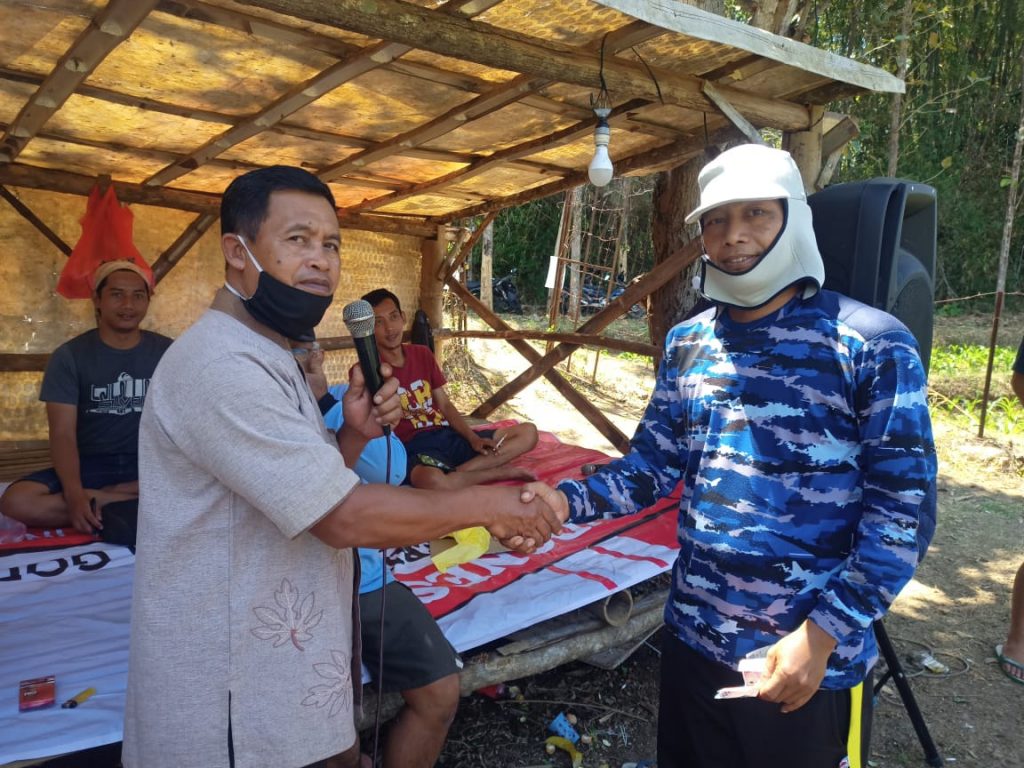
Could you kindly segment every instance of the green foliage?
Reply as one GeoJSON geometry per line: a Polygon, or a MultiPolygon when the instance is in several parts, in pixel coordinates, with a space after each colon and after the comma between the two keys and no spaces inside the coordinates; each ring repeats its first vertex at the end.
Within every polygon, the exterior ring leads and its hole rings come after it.
{"type": "MultiPolygon", "coordinates": [[[[952,421],[957,425],[966,429],[976,430],[980,422],[985,374],[988,363],[989,352],[986,346],[974,344],[951,344],[933,346],[929,376],[930,404],[934,413],[952,421]]],[[[986,419],[986,430],[1014,436],[1024,435],[1024,406],[1009,388],[1010,371],[1015,358],[1016,350],[1005,346],[997,346],[993,360],[993,374],[990,384],[990,396],[986,419]]]]}
{"type": "MultiPolygon", "coordinates": [[[[935,291],[938,299],[992,292],[995,286],[1010,181],[1009,172],[1020,115],[1021,48],[1024,43],[1024,3],[1019,0],[975,0],[950,4],[942,0],[914,0],[909,36],[900,33],[905,0],[833,0],[799,4],[806,9],[805,40],[812,45],[896,73],[900,43],[907,42],[907,86],[901,109],[898,176],[935,186],[939,203],[938,262],[935,291]]],[[[563,195],[501,213],[496,225],[495,276],[516,268],[519,288],[526,302],[541,303],[545,297],[543,282],[556,239],[563,195]]],[[[828,109],[855,117],[861,134],[848,148],[832,182],[852,181],[887,175],[894,95],[875,93],[830,104],[828,109]]],[[[608,211],[621,205],[621,179],[603,190],[585,187],[589,202],[583,230],[595,232],[593,242],[582,245],[589,263],[609,265],[616,234],[604,225],[613,220],[608,211]]],[[[652,178],[634,179],[627,241],[630,279],[653,264],[650,229],[652,178]]],[[[1024,284],[1024,206],[1017,207],[1006,285],[1012,292],[1024,284]]],[[[748,22],[751,4],[737,0],[725,0],[725,15],[748,22]]]]}
{"type": "MultiPolygon", "coordinates": [[[[1016,0],[976,0],[970,3],[947,4],[933,0],[915,0],[908,54],[907,93],[903,99],[898,176],[930,184],[938,191],[939,211],[937,298],[961,296],[994,290],[1010,179],[1008,175],[1020,113],[1020,53],[1024,38],[1024,4],[1016,0]]],[[[895,72],[903,0],[847,0],[831,3],[812,27],[818,45],[895,72]]],[[[845,157],[834,181],[846,181],[886,175],[893,97],[885,94],[869,94],[833,106],[858,118],[861,134],[845,157]]],[[[1018,208],[1007,283],[1011,288],[1024,283],[1024,218],[1018,208]]]]}

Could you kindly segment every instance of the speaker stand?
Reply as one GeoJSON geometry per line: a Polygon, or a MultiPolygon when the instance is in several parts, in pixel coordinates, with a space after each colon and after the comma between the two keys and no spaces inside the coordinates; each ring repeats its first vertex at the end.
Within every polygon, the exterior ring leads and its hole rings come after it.
{"type": "Polygon", "coordinates": [[[900,695],[903,704],[923,749],[927,764],[935,768],[939,768],[945,764],[932,738],[909,684],[900,661],[883,625],[882,620],[873,622],[873,627],[880,652],[885,660],[887,669],[874,686],[872,693],[876,696],[888,680],[892,678],[900,695]]]}

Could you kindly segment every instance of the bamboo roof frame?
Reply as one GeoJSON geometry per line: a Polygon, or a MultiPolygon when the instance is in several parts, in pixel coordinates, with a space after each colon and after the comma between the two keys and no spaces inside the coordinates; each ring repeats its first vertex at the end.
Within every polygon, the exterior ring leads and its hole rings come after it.
{"type": "MultiPolygon", "coordinates": [[[[0,196],[65,254],[70,249],[8,188],[21,187],[87,195],[99,178],[115,184],[120,200],[193,212],[196,216],[153,264],[156,280],[164,278],[216,221],[224,175],[296,159],[334,188],[340,226],[438,240],[439,228],[458,219],[486,215],[586,183],[596,117],[588,104],[604,84],[611,100],[612,153],[616,174],[643,175],[681,164],[727,133],[756,140],[764,127],[806,137],[798,151],[818,157],[824,105],[834,98],[866,91],[903,92],[903,83],[889,73],[669,0],[296,0],[8,0],[0,5],[0,196]]],[[[684,249],[629,286],[625,293],[542,356],[461,286],[452,275],[467,246],[429,277],[443,282],[530,362],[530,368],[482,404],[473,415],[482,416],[543,375],[621,451],[627,438],[552,367],[696,258],[694,248],[684,249]]],[[[857,127],[848,120],[825,140],[824,156],[832,162],[857,127]]],[[[4,370],[38,370],[46,355],[5,356],[4,370]]],[[[341,349],[348,339],[325,339],[341,349]]]]}
{"type": "Polygon", "coordinates": [[[570,0],[555,5],[534,0],[373,0],[71,0],[62,0],[43,6],[28,0],[9,0],[0,10],[1,27],[16,31],[28,19],[44,45],[28,56],[13,32],[0,38],[0,85],[10,93],[0,127],[0,184],[83,193],[85,179],[109,173],[124,199],[205,213],[215,209],[220,191],[201,175],[205,168],[240,172],[272,161],[274,145],[334,161],[308,164],[323,180],[354,194],[338,196],[342,225],[426,237],[437,224],[514,205],[582,183],[595,121],[586,99],[606,81],[614,104],[612,152],[619,173],[643,174],[681,162],[702,148],[705,132],[740,120],[750,130],[767,126],[795,132],[809,127],[808,107],[832,95],[868,89],[902,91],[902,82],[885,72],[667,0],[570,0]],[[110,138],[102,125],[70,125],[84,98],[114,116],[143,112],[163,133],[138,142],[110,138]],[[234,99],[230,108],[217,108],[203,92],[203,78],[215,69],[230,83],[252,76],[273,80],[275,87],[234,99]],[[373,122],[375,72],[398,84],[410,112],[390,120],[387,135],[365,128],[373,122]],[[197,75],[194,86],[162,87],[166,51],[160,45],[178,46],[197,75]],[[257,73],[213,57],[205,67],[201,51],[189,50],[189,34],[246,54],[241,61],[260,61],[257,73]],[[61,167],[54,161],[63,146],[101,149],[92,167],[61,167]],[[105,68],[135,67],[125,86],[105,68]],[[251,154],[239,150],[264,136],[276,141],[251,154]],[[37,159],[31,149],[42,140],[56,148],[37,159]],[[300,58],[311,76],[295,77],[300,58]],[[765,80],[781,83],[774,93],[765,80]]]}

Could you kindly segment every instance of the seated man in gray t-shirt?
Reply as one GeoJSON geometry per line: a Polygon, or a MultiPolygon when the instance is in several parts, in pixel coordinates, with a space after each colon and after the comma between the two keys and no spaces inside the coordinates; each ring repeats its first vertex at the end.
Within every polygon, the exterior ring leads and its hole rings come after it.
{"type": "Polygon", "coordinates": [[[29,525],[44,527],[72,526],[83,534],[102,528],[102,507],[108,502],[138,497],[138,437],[140,417],[149,380],[172,339],[139,328],[148,311],[152,288],[151,276],[131,261],[112,261],[101,264],[93,278],[97,327],[66,342],[55,350],[46,368],[39,399],[46,403],[53,467],[26,476],[14,482],[0,498],[0,513],[29,525]]]}

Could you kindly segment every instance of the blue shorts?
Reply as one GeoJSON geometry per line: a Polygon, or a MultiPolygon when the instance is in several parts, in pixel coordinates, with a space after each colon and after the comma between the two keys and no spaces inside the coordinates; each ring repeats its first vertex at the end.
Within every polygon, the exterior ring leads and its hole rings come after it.
{"type": "MultiPolygon", "coordinates": [[[[414,468],[420,464],[438,468],[447,473],[453,471],[460,465],[479,455],[473,450],[468,441],[452,427],[439,427],[416,433],[405,445],[408,459],[407,482],[414,468]]],[[[476,432],[481,438],[492,438],[497,430],[477,430],[476,432]]]]}
{"type": "MultiPolygon", "coordinates": [[[[80,469],[83,488],[97,489],[116,484],[138,481],[138,454],[108,454],[80,457],[80,469]]],[[[29,481],[43,484],[53,494],[62,492],[62,485],[55,469],[51,467],[27,475],[14,482],[29,481]]]]}

